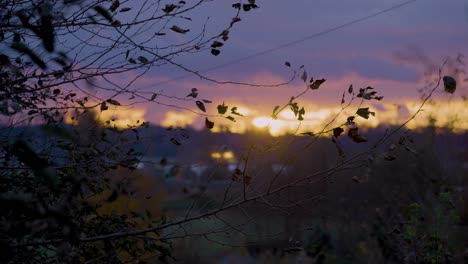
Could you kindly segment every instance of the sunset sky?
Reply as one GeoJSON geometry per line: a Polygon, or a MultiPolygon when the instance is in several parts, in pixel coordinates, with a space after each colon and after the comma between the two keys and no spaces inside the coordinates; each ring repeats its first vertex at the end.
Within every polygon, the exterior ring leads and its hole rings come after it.
{"type": "MultiPolygon", "coordinates": [[[[307,114],[300,130],[313,130],[339,110],[342,92],[352,83],[355,89],[372,85],[384,98],[383,102],[366,104],[376,113],[376,118],[365,121],[370,127],[382,123],[395,123],[404,119],[417,108],[421,95],[418,91],[437,76],[438,69],[447,58],[451,58],[445,67],[443,74],[456,76],[459,84],[455,95],[445,94],[441,88],[434,95],[439,106],[427,106],[425,115],[431,111],[440,126],[445,126],[451,120],[457,120],[454,130],[463,131],[468,128],[468,118],[466,96],[468,92],[464,74],[457,74],[456,69],[467,69],[456,59],[468,55],[468,2],[461,0],[424,0],[414,1],[393,10],[331,32],[315,35],[405,2],[400,0],[358,0],[352,1],[334,0],[258,1],[260,8],[241,16],[242,20],[232,31],[229,40],[216,58],[208,52],[176,58],[176,61],[211,78],[222,81],[231,81],[261,84],[272,84],[284,82],[290,77],[292,68],[304,65],[309,77],[328,79],[320,89],[309,93],[298,102],[305,107],[307,114]],[[308,40],[281,48],[285,44],[309,37],[308,40]],[[285,67],[284,61],[290,62],[294,67],[285,67]],[[275,50],[262,55],[257,54],[271,49],[275,50]]],[[[219,85],[202,80],[175,68],[162,67],[153,69],[134,84],[134,89],[174,96],[185,97],[193,87],[198,89],[200,98],[212,100],[212,104],[207,106],[207,114],[216,114],[216,106],[224,101],[229,106],[239,106],[239,111],[247,116],[233,123],[232,130],[240,132],[253,127],[270,126],[271,134],[280,134],[277,130],[294,131],[297,125],[291,112],[280,115],[280,120],[272,123],[268,119],[275,105],[285,105],[290,97],[301,92],[305,87],[299,78],[292,84],[280,87],[254,87],[225,84],[219,85]]],[[[128,123],[136,118],[167,126],[172,125],[203,127],[204,117],[186,110],[163,106],[150,102],[103,114],[103,118],[113,115],[128,123]]],[[[207,31],[219,29],[218,23],[228,23],[233,12],[230,1],[212,1],[193,14],[193,18],[210,16],[207,31]]],[[[161,103],[172,104],[199,112],[194,102],[187,102],[158,98],[161,103]]],[[[219,117],[208,117],[217,124],[231,122],[219,117]]],[[[423,118],[409,126],[424,125],[427,120],[423,118]]],[[[125,80],[132,76],[123,75],[113,78],[125,80]]],[[[349,115],[357,108],[350,108],[349,115]]],[[[203,23],[194,19],[194,23],[203,23]]]]}

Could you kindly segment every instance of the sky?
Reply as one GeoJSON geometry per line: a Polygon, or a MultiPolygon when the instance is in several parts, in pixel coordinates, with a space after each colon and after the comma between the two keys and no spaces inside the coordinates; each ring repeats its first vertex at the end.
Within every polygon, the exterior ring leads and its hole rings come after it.
{"type": "MultiPolygon", "coordinates": [[[[450,122],[458,132],[466,131],[468,117],[466,97],[468,93],[464,75],[454,71],[467,68],[456,60],[468,55],[468,1],[458,0],[443,1],[437,0],[417,0],[390,11],[330,32],[329,30],[405,2],[401,0],[357,0],[353,1],[335,0],[297,0],[293,1],[271,0],[256,0],[260,8],[242,15],[242,19],[230,33],[230,39],[222,49],[220,56],[212,56],[209,51],[178,58],[174,60],[217,80],[254,83],[259,84],[275,84],[289,80],[291,69],[303,65],[309,77],[328,80],[318,90],[309,92],[298,101],[306,110],[306,117],[299,130],[315,130],[339,110],[342,93],[352,84],[356,88],[372,86],[384,97],[383,101],[366,103],[377,115],[363,122],[372,127],[384,123],[395,124],[409,117],[421,102],[421,93],[437,75],[438,69],[446,59],[450,58],[442,73],[456,77],[459,82],[457,92],[453,95],[444,93],[442,89],[436,90],[434,104],[426,107],[425,117],[412,123],[410,127],[424,126],[430,113],[437,119],[437,126],[447,126],[450,122]],[[291,45],[283,45],[309,37],[310,39],[291,45]],[[285,60],[292,64],[291,68],[284,66],[285,60]],[[257,54],[274,49],[262,55],[257,54]]],[[[151,70],[134,84],[134,89],[162,93],[171,96],[185,97],[193,87],[198,89],[200,98],[211,100],[213,104],[207,104],[208,116],[216,125],[214,130],[220,130],[219,124],[229,125],[234,132],[242,132],[253,127],[264,127],[276,135],[297,130],[297,122],[291,112],[286,111],[279,116],[279,121],[268,120],[273,108],[288,102],[289,98],[301,92],[305,87],[300,78],[289,85],[278,87],[257,87],[227,84],[221,85],[206,81],[171,67],[162,67],[151,70]],[[241,113],[246,116],[233,123],[221,117],[210,115],[216,113],[216,106],[223,102],[230,106],[238,106],[241,113]]],[[[205,116],[181,109],[162,106],[155,103],[146,103],[101,114],[103,119],[114,115],[128,123],[136,118],[164,125],[203,127],[205,116]]],[[[210,17],[207,30],[215,32],[224,21],[229,21],[232,13],[231,1],[209,1],[192,16],[201,20],[194,19],[194,23],[202,23],[201,18],[210,17]]],[[[172,104],[200,113],[193,102],[182,102],[161,98],[163,103],[172,104]]],[[[351,108],[343,114],[353,114],[356,108],[351,108]]],[[[130,76],[114,76],[125,80],[130,76]]]]}

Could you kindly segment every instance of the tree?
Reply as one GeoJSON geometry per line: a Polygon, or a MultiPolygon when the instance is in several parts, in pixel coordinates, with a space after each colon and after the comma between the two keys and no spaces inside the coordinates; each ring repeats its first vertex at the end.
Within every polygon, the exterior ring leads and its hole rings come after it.
{"type": "MultiPolygon", "coordinates": [[[[236,224],[229,220],[230,212],[241,216],[246,208],[253,208],[259,212],[289,210],[320,198],[321,194],[308,191],[311,186],[326,182],[335,174],[344,170],[366,168],[381,151],[403,129],[404,123],[358,153],[349,156],[340,142],[345,134],[355,143],[368,142],[358,129],[359,118],[367,119],[376,114],[365,104],[372,100],[383,100],[373,87],[355,89],[350,85],[343,94],[340,112],[318,132],[305,132],[300,140],[287,138],[268,145],[252,144],[240,159],[224,189],[213,192],[216,199],[209,197],[201,190],[192,197],[184,215],[169,220],[159,212],[140,207],[141,191],[133,189],[131,183],[142,154],[133,148],[133,142],[138,141],[142,130],[149,123],[137,122],[124,131],[115,126],[114,120],[96,121],[91,112],[96,108],[101,112],[120,105],[119,96],[128,95],[131,99],[158,103],[159,93],[144,93],[131,89],[134,81],[153,68],[171,65],[210,81],[217,82],[177,62],[176,57],[209,50],[209,56],[218,56],[229,37],[229,30],[240,20],[240,16],[257,8],[255,1],[233,4],[233,18],[217,34],[206,35],[208,23],[191,27],[191,13],[205,4],[202,0],[194,2],[176,1],[107,2],[106,1],[2,1],[0,7],[0,39],[4,53],[0,54],[0,110],[5,124],[1,150],[0,201],[7,205],[0,220],[2,257],[4,262],[125,262],[155,257],[166,260],[172,257],[171,241],[185,237],[201,237],[214,243],[227,244],[224,240],[217,240],[218,234],[235,231],[241,233],[248,228],[252,218],[246,213],[236,224]],[[304,153],[324,135],[329,135],[338,151],[337,163],[320,171],[296,171],[293,175],[289,169],[306,157],[304,153]],[[259,169],[262,154],[288,153],[292,144],[302,144],[305,151],[281,158],[284,162],[265,174],[259,169]],[[113,82],[111,75],[132,72],[136,77],[123,84],[113,82]],[[18,125],[31,125],[35,122],[47,124],[42,131],[23,129],[18,125]],[[352,108],[355,101],[361,102],[351,115],[343,117],[343,111],[352,108]],[[197,221],[207,221],[208,227],[203,229],[192,226],[197,221]],[[77,126],[68,126],[63,123],[68,115],[77,126]],[[99,90],[98,94],[90,93],[85,87],[99,90]]],[[[302,66],[293,68],[288,61],[285,66],[292,69],[293,75],[303,82],[304,90],[272,109],[272,118],[289,108],[300,123],[307,110],[301,105],[300,98],[321,88],[327,80],[312,78],[302,66]]],[[[234,121],[242,116],[235,107],[222,104],[217,107],[218,115],[234,121]]],[[[195,87],[187,96],[202,115],[211,101],[199,98],[195,87]]],[[[420,108],[410,120],[414,118],[439,84],[437,83],[420,108]]],[[[213,128],[213,121],[206,118],[205,124],[208,129],[213,128]]],[[[154,194],[148,194],[143,198],[152,201],[154,194]]],[[[177,139],[171,138],[172,144],[181,145],[177,139]]],[[[439,72],[439,82],[444,79],[439,72]]],[[[450,92],[455,90],[451,82],[450,92]]],[[[173,98],[184,101],[188,98],[173,98]]]]}

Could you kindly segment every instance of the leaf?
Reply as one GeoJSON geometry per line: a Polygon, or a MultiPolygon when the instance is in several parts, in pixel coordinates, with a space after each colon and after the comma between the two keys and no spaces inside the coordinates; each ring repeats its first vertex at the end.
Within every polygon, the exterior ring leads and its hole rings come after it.
{"type": "Polygon", "coordinates": [[[354,142],[359,143],[367,142],[368,141],[365,137],[361,136],[358,132],[358,128],[356,127],[349,129],[348,135],[354,142]]]}
{"type": "Polygon", "coordinates": [[[243,180],[244,183],[247,187],[252,181],[252,177],[248,175],[244,175],[243,180]]]}
{"type": "Polygon", "coordinates": [[[325,79],[319,79],[321,80],[316,80],[308,87],[313,90],[318,89],[321,85],[322,84],[327,80],[325,79]]]}
{"type": "Polygon", "coordinates": [[[184,34],[190,31],[190,29],[183,29],[175,25],[173,25],[170,29],[178,33],[183,34],[184,34]]]}
{"type": "Polygon", "coordinates": [[[150,101],[154,101],[157,97],[157,94],[155,93],[153,93],[152,98],[151,96],[150,101]]]}
{"type": "Polygon", "coordinates": [[[166,4],[164,8],[162,9],[165,13],[169,13],[173,11],[177,8],[177,6],[173,4],[166,4]]]}
{"type": "Polygon", "coordinates": [[[106,102],[102,102],[100,108],[101,112],[107,110],[108,110],[108,106],[107,106],[106,102]]]}
{"type": "Polygon", "coordinates": [[[212,48],[217,48],[223,46],[224,44],[220,42],[216,41],[214,41],[211,45],[212,48]]]}
{"type": "Polygon", "coordinates": [[[388,161],[392,161],[396,159],[396,157],[390,154],[386,154],[385,156],[384,154],[384,159],[388,161]]]}
{"type": "Polygon", "coordinates": [[[145,57],[143,56],[139,56],[138,59],[141,63],[146,64],[150,63],[149,62],[149,60],[145,57]]]}
{"type": "Polygon", "coordinates": [[[98,5],[99,6],[95,6],[94,9],[95,11],[107,20],[112,23],[113,21],[112,15],[105,9],[102,6],[98,5]]]}
{"type": "Polygon", "coordinates": [[[222,105],[218,105],[217,108],[219,114],[223,115],[227,112],[228,108],[228,106],[224,104],[224,101],[222,105]]]}
{"type": "Polygon", "coordinates": [[[314,136],[314,133],[312,132],[302,132],[301,135],[308,136],[314,136]]]}
{"type": "Polygon", "coordinates": [[[206,128],[211,129],[214,127],[214,122],[211,121],[206,118],[205,119],[205,124],[206,128]]]}
{"type": "Polygon", "coordinates": [[[125,8],[121,8],[119,12],[123,12],[121,13],[127,12],[131,10],[131,8],[127,7],[123,7],[125,8]]]}
{"type": "Polygon", "coordinates": [[[243,4],[242,7],[245,12],[247,12],[251,10],[251,5],[249,4],[243,4]]]}
{"type": "Polygon", "coordinates": [[[206,109],[203,102],[197,100],[196,103],[197,106],[201,111],[206,112],[206,109]]]}
{"type": "Polygon", "coordinates": [[[119,0],[115,0],[110,7],[109,10],[112,12],[116,11],[120,5],[120,4],[119,0]]]}
{"type": "Polygon", "coordinates": [[[107,101],[108,103],[116,106],[120,105],[121,104],[117,101],[112,99],[108,99],[107,101]]]}
{"type": "Polygon", "coordinates": [[[369,118],[369,114],[372,114],[370,115],[375,116],[375,112],[373,112],[369,111],[369,107],[365,108],[359,108],[356,113],[358,115],[362,117],[363,118],[367,119],[369,118]]]}
{"type": "Polygon", "coordinates": [[[242,116],[244,116],[237,111],[237,107],[232,107],[231,109],[231,113],[235,115],[242,116]]]}
{"type": "Polygon", "coordinates": [[[232,18],[232,20],[230,24],[231,28],[235,23],[242,21],[241,20],[240,18],[236,16],[237,17],[232,18]]]}
{"type": "Polygon", "coordinates": [[[198,89],[196,88],[192,88],[191,91],[192,92],[185,97],[191,97],[196,98],[198,95],[198,89]]]}
{"type": "Polygon", "coordinates": [[[285,66],[290,67],[291,67],[291,63],[287,61],[285,62],[285,66]]]}
{"type": "Polygon", "coordinates": [[[235,118],[231,116],[228,116],[225,118],[233,122],[236,122],[236,119],[235,118]]]}
{"type": "Polygon", "coordinates": [[[44,61],[38,56],[28,47],[23,43],[14,41],[12,45],[11,46],[12,49],[14,49],[19,52],[28,55],[31,60],[41,68],[44,69],[48,68],[47,67],[44,61]]]}
{"type": "Polygon", "coordinates": [[[357,183],[361,183],[362,181],[358,178],[360,177],[354,176],[353,175],[352,180],[357,183]]]}
{"type": "Polygon", "coordinates": [[[220,50],[216,49],[211,49],[211,54],[215,55],[213,56],[218,56],[220,54],[220,50]]]}
{"type": "Polygon", "coordinates": [[[307,73],[308,72],[304,71],[301,77],[301,78],[305,83],[307,80],[307,73]]]}
{"type": "Polygon", "coordinates": [[[240,9],[241,7],[241,3],[236,3],[231,6],[236,9],[240,9]]]}
{"type": "Polygon", "coordinates": [[[419,154],[417,152],[417,151],[407,146],[405,146],[405,149],[409,152],[415,155],[419,154]]]}
{"type": "Polygon", "coordinates": [[[455,92],[456,88],[456,81],[453,77],[449,76],[444,76],[443,79],[444,88],[445,92],[453,94],[455,92]]]}
{"type": "Polygon", "coordinates": [[[304,120],[303,115],[305,115],[305,110],[303,106],[298,112],[298,121],[300,121],[304,120]]]}
{"type": "Polygon", "coordinates": [[[202,101],[205,103],[212,103],[212,101],[204,99],[202,101]]]}
{"type": "Polygon", "coordinates": [[[353,85],[351,84],[348,89],[348,93],[351,94],[353,93],[353,85]]]}
{"type": "Polygon", "coordinates": [[[117,190],[113,190],[112,194],[106,199],[107,202],[111,202],[115,201],[118,197],[118,193],[117,190]]]}
{"type": "Polygon", "coordinates": [[[275,121],[278,117],[277,116],[277,113],[276,113],[280,107],[280,105],[279,107],[278,105],[274,107],[272,115],[272,117],[275,121]]]}
{"type": "Polygon", "coordinates": [[[338,137],[344,132],[344,129],[340,127],[337,127],[333,129],[333,136],[337,138],[338,137]]]}
{"type": "Polygon", "coordinates": [[[170,140],[170,142],[174,144],[175,145],[180,146],[181,144],[179,141],[172,137],[170,140]]]}

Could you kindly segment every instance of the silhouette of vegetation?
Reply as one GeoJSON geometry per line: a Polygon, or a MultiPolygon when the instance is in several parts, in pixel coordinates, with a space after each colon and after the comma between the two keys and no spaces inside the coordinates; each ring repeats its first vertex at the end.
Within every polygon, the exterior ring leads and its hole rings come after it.
{"type": "MultiPolygon", "coordinates": [[[[299,131],[300,122],[304,120],[307,110],[300,99],[311,93],[320,92],[327,79],[315,78],[302,66],[296,67],[289,61],[284,66],[292,72],[292,78],[285,83],[265,84],[215,80],[177,62],[176,57],[202,53],[208,56],[220,56],[230,37],[230,31],[245,16],[259,8],[255,0],[227,3],[233,10],[224,27],[211,34],[209,21],[199,24],[193,22],[194,11],[206,5],[208,1],[92,1],[82,0],[42,1],[0,0],[0,202],[3,206],[0,218],[0,262],[5,263],[141,263],[199,260],[203,244],[208,241],[217,253],[242,248],[258,259],[281,258],[287,259],[307,258],[318,263],[361,262],[416,263],[454,263],[459,257],[459,239],[452,235],[460,207],[451,180],[420,169],[428,166],[426,158],[435,158],[429,155],[421,157],[410,132],[403,128],[420,113],[437,88],[442,87],[449,95],[457,92],[456,78],[442,74],[443,66],[417,111],[401,124],[374,135],[360,127],[360,121],[379,115],[370,102],[384,100],[374,87],[355,88],[351,85],[343,92],[339,112],[319,131],[299,131]],[[252,86],[281,86],[297,80],[304,89],[273,108],[271,116],[274,121],[285,110],[291,110],[298,123],[297,134],[274,139],[259,132],[239,137],[221,134],[218,138],[209,132],[220,117],[234,122],[244,116],[238,107],[224,102],[217,104],[216,113],[210,114],[206,106],[213,103],[193,87],[184,98],[171,97],[160,92],[146,92],[131,88],[134,82],[152,69],[167,66],[175,67],[213,83],[252,86]],[[95,115],[125,105],[122,96],[128,96],[128,104],[143,102],[182,108],[159,99],[168,97],[175,102],[192,102],[194,107],[188,110],[203,116],[206,130],[192,133],[200,138],[190,141],[190,132],[183,128],[169,128],[163,131],[158,145],[165,153],[150,150],[146,140],[156,140],[153,132],[159,130],[147,122],[138,120],[124,128],[118,126],[115,119],[99,120],[95,115]],[[421,180],[432,192],[413,197],[407,191],[395,192],[400,183],[387,170],[389,161],[402,176],[421,173],[414,181],[421,180]],[[351,195],[364,203],[359,194],[370,192],[364,207],[351,199],[344,203],[339,194],[351,195]],[[128,74],[129,79],[118,83],[111,78],[118,74],[128,74]],[[410,160],[422,166],[402,169],[410,160]],[[188,163],[205,160],[206,168],[188,163]],[[205,242],[186,245],[186,241],[199,239],[205,242]],[[235,147],[211,148],[229,142],[235,147]],[[176,155],[187,161],[184,165],[172,157],[176,155]],[[361,187],[339,190],[351,184],[361,187]],[[382,178],[374,179],[375,172],[382,173],[382,178]],[[339,187],[332,182],[345,179],[339,187]],[[386,191],[398,194],[390,198],[386,191]],[[384,209],[379,207],[379,202],[388,206],[384,209]]],[[[459,177],[460,171],[450,170],[459,177]]]]}

